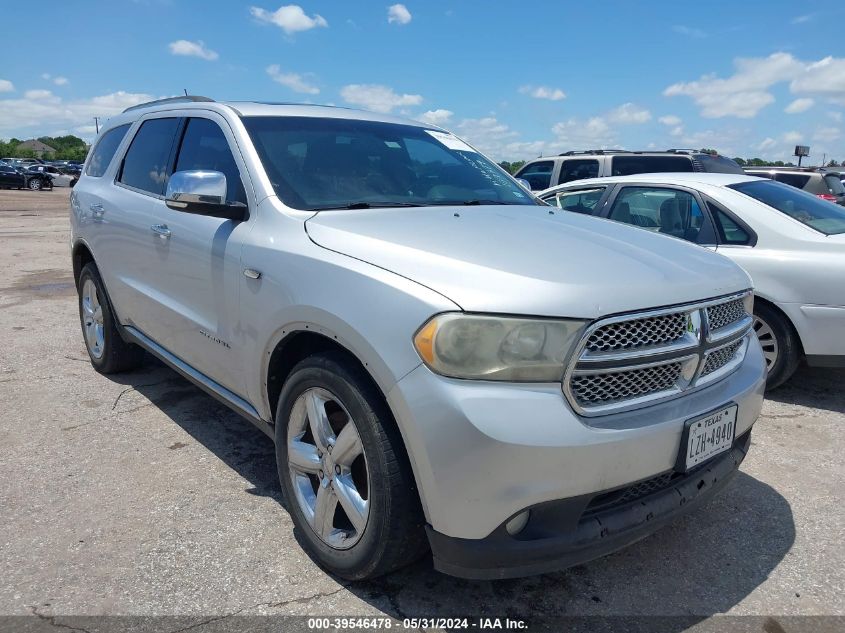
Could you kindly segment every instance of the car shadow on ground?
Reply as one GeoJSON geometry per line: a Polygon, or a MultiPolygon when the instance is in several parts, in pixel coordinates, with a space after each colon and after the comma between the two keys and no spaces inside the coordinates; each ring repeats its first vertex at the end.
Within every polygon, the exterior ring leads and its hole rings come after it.
{"type": "Polygon", "coordinates": [[[845,368],[833,368],[811,367],[802,365],[790,379],[780,387],[766,393],[766,398],[780,403],[811,407],[828,410],[837,413],[845,413],[845,368]]]}
{"type": "MultiPolygon", "coordinates": [[[[775,489],[741,471],[715,500],[646,539],[615,554],[561,572],[523,579],[496,581],[470,581],[449,577],[434,571],[430,557],[400,571],[372,581],[354,583],[338,580],[359,598],[393,618],[477,616],[519,617],[636,615],[684,617],[663,622],[660,631],[684,630],[701,618],[730,610],[762,583],[788,553],[796,537],[790,505],[775,489]]],[[[259,430],[153,358],[140,371],[109,377],[144,396],[190,435],[250,483],[247,493],[270,497],[283,505],[277,477],[273,443],[259,430]]]]}

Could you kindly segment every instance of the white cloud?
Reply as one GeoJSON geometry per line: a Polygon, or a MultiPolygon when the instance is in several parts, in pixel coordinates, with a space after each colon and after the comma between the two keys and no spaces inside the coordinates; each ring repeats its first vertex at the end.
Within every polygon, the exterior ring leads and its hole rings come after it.
{"type": "Polygon", "coordinates": [[[791,20],[791,24],[801,24],[806,23],[810,21],[815,17],[815,13],[808,14],[802,15],[796,17],[791,20]]]}
{"type": "Polygon", "coordinates": [[[681,118],[675,115],[667,115],[662,117],[657,120],[661,123],[668,126],[679,126],[682,122],[681,118]]]}
{"type": "Polygon", "coordinates": [[[793,101],[785,108],[784,113],[793,114],[805,112],[813,106],[815,102],[812,98],[800,98],[793,101]]]}
{"type": "Polygon", "coordinates": [[[564,91],[558,88],[553,88],[545,86],[537,86],[525,85],[519,88],[519,93],[529,95],[536,99],[542,99],[554,101],[558,101],[566,98],[566,95],[564,91]]]}
{"type": "Polygon", "coordinates": [[[295,73],[282,73],[279,65],[272,65],[267,67],[266,71],[273,81],[285,86],[298,93],[310,94],[314,95],[320,92],[318,87],[309,83],[302,75],[295,73]]]}
{"type": "Polygon", "coordinates": [[[651,114],[647,109],[641,108],[632,103],[628,102],[621,105],[607,113],[605,118],[612,123],[623,124],[641,124],[651,120],[651,114]]]}
{"type": "Polygon", "coordinates": [[[830,56],[816,62],[806,64],[802,72],[796,75],[790,84],[790,92],[797,94],[811,94],[819,96],[840,104],[845,105],[845,58],[835,58],[830,56]]]}
{"type": "Polygon", "coordinates": [[[58,76],[53,79],[53,83],[58,86],[63,86],[68,84],[69,80],[65,77],[61,76],[58,76]]]}
{"type": "Polygon", "coordinates": [[[777,141],[773,138],[767,137],[754,148],[760,151],[764,151],[772,148],[778,145],[777,141]]]}
{"type": "Polygon", "coordinates": [[[547,151],[548,147],[546,141],[522,141],[519,134],[507,125],[499,121],[493,115],[476,119],[464,119],[456,126],[455,130],[458,134],[483,153],[498,161],[505,160],[515,160],[532,158],[547,151]]]}
{"type": "Polygon", "coordinates": [[[388,23],[395,23],[400,25],[404,25],[410,23],[412,19],[412,15],[411,14],[404,4],[395,4],[388,7],[388,23]]]}
{"type": "Polygon", "coordinates": [[[416,118],[422,122],[438,126],[444,126],[448,124],[454,113],[451,111],[444,109],[428,110],[416,118]]]}
{"type": "Polygon", "coordinates": [[[784,142],[789,143],[799,143],[803,140],[804,136],[800,132],[794,131],[791,131],[784,133],[782,137],[784,142]]]}
{"type": "Polygon", "coordinates": [[[599,149],[608,148],[616,144],[615,133],[608,124],[605,118],[598,116],[585,120],[574,118],[553,125],[552,131],[556,138],[558,145],[567,150],[599,149]]]}
{"type": "Polygon", "coordinates": [[[3,79],[0,79],[0,93],[11,92],[15,91],[15,87],[11,81],[3,79]]]}
{"type": "Polygon", "coordinates": [[[720,78],[713,74],[705,75],[696,81],[675,83],[666,88],[663,94],[667,96],[689,96],[700,107],[702,117],[715,118],[730,116],[742,118],[752,118],[763,108],[774,102],[775,98],[768,89],[779,83],[789,82],[790,92],[797,95],[813,95],[825,98],[832,102],[845,104],[845,58],[827,57],[818,61],[802,61],[787,53],[778,52],[764,58],[737,58],[734,63],[736,70],[730,77],[720,78]]]}
{"type": "Polygon", "coordinates": [[[217,60],[219,56],[218,53],[207,48],[202,40],[194,41],[190,41],[182,39],[172,42],[168,46],[172,55],[197,57],[209,61],[217,60]]]}
{"type": "Polygon", "coordinates": [[[0,136],[16,136],[20,138],[41,135],[48,131],[43,127],[49,124],[50,130],[62,128],[72,129],[91,125],[93,116],[107,118],[121,112],[127,107],[155,99],[153,95],[120,91],[87,99],[66,101],[47,90],[31,90],[24,93],[23,98],[11,99],[0,99],[0,136]]]}
{"type": "Polygon", "coordinates": [[[843,119],[842,112],[835,111],[831,111],[827,113],[830,118],[837,122],[841,122],[843,119]]]}
{"type": "Polygon", "coordinates": [[[288,35],[313,29],[319,27],[327,27],[328,23],[321,15],[315,14],[309,17],[299,5],[284,5],[275,11],[271,11],[255,6],[250,7],[250,14],[259,21],[275,25],[279,27],[288,35]]]}
{"type": "Polygon", "coordinates": [[[419,105],[423,99],[421,95],[415,94],[397,94],[391,87],[375,84],[350,84],[341,89],[340,94],[347,103],[361,107],[365,109],[381,113],[388,113],[397,107],[419,105]]]}
{"type": "Polygon", "coordinates": [[[830,142],[838,140],[841,135],[841,130],[836,127],[822,127],[817,129],[816,129],[812,137],[814,141],[830,142]]]}
{"type": "Polygon", "coordinates": [[[671,28],[675,32],[685,36],[697,39],[701,39],[707,37],[707,33],[700,28],[690,27],[683,25],[675,25],[671,28]]]}

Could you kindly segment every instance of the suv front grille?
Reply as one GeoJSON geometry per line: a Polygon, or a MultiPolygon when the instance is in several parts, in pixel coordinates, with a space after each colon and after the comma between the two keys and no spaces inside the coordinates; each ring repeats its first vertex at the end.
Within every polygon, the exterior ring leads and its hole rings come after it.
{"type": "Polygon", "coordinates": [[[707,354],[705,363],[700,376],[707,376],[720,369],[733,360],[744,341],[740,340],[718,349],[707,354]]]}
{"type": "Polygon", "coordinates": [[[562,387],[574,410],[587,417],[636,408],[675,396],[694,387],[721,379],[737,367],[745,354],[745,339],[751,330],[752,316],[746,312],[746,303],[749,293],[673,308],[655,310],[600,320],[587,329],[567,371],[562,387]]]}
{"type": "Polygon", "coordinates": [[[661,365],[615,372],[581,375],[572,378],[572,391],[581,406],[599,404],[661,392],[673,389],[682,371],[682,366],[679,361],[661,365]]]}
{"type": "Polygon", "coordinates": [[[710,329],[715,330],[730,325],[746,316],[744,301],[740,298],[729,302],[708,307],[707,311],[710,329]]]}
{"type": "Polygon", "coordinates": [[[686,313],[682,312],[619,322],[611,323],[595,330],[590,336],[586,345],[587,350],[593,352],[635,348],[647,345],[654,345],[674,341],[684,336],[687,322],[686,313]]]}

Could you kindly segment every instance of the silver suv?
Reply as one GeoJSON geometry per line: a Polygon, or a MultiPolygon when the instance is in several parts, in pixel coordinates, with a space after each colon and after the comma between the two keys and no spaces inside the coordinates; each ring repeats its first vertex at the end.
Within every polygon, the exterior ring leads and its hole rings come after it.
{"type": "Polygon", "coordinates": [[[136,368],[148,351],[252,422],[275,441],[279,478],[289,512],[311,557],[344,578],[363,579],[391,571],[433,550],[435,568],[463,577],[498,578],[538,573],[586,561],[632,543],[703,502],[730,480],[746,453],[763,398],[766,365],[751,327],[751,279],[728,259],[687,243],[615,223],[559,212],[537,201],[504,171],[458,138],[440,128],[378,114],[326,107],[214,101],[195,97],[161,101],[130,109],[106,123],[72,194],[72,257],[83,336],[94,368],[105,374],[136,368]]]}
{"type": "Polygon", "coordinates": [[[742,168],[734,161],[724,156],[688,149],[671,149],[664,151],[599,150],[569,151],[556,156],[538,158],[528,162],[517,172],[516,177],[528,182],[532,191],[539,191],[572,181],[590,178],[664,172],[708,172],[744,174],[742,168]]]}

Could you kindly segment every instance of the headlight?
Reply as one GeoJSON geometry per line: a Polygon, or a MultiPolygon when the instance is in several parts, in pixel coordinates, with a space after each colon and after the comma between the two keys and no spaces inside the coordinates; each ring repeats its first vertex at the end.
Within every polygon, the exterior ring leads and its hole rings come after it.
{"type": "Polygon", "coordinates": [[[442,375],[459,378],[510,381],[555,382],[561,381],[568,353],[576,342],[585,322],[574,320],[528,319],[455,313],[444,313],[434,317],[424,324],[414,337],[414,345],[423,360],[430,369],[442,375]]]}

